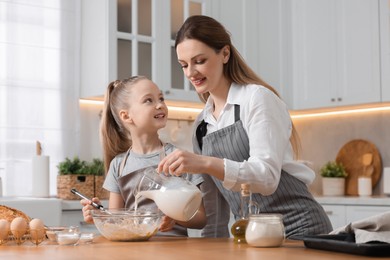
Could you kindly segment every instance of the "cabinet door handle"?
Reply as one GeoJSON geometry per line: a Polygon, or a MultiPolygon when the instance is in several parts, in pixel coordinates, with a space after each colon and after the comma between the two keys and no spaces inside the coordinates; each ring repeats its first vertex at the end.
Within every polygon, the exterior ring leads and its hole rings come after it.
{"type": "Polygon", "coordinates": [[[331,102],[335,102],[337,100],[335,98],[331,98],[331,102]]]}
{"type": "Polygon", "coordinates": [[[337,101],[340,101],[338,102],[342,101],[342,99],[340,96],[338,99],[337,97],[337,101]]]}
{"type": "Polygon", "coordinates": [[[326,211],[324,212],[328,215],[333,215],[333,211],[326,211]]]}

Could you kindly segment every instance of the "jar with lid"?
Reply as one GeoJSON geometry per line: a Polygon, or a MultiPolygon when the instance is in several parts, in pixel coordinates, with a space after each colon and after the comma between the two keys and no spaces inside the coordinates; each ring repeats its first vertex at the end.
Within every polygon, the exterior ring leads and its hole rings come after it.
{"type": "Polygon", "coordinates": [[[281,246],[285,238],[285,230],[283,222],[283,216],[280,214],[254,214],[250,215],[248,225],[246,229],[245,235],[246,241],[249,245],[256,247],[277,247],[281,246]]]}

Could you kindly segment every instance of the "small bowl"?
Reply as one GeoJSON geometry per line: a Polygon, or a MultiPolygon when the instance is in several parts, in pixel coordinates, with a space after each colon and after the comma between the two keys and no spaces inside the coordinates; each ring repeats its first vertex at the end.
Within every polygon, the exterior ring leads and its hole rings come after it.
{"type": "Polygon", "coordinates": [[[80,231],[78,227],[70,226],[72,227],[67,228],[62,231],[57,231],[55,232],[56,236],[56,240],[59,245],[77,245],[79,241],[80,237],[80,231]]]}
{"type": "Polygon", "coordinates": [[[46,235],[49,240],[49,241],[53,242],[57,242],[56,237],[56,232],[61,231],[63,231],[68,228],[66,227],[46,227],[46,235]]]}
{"type": "Polygon", "coordinates": [[[146,241],[148,240],[157,233],[162,217],[162,213],[157,209],[138,209],[138,211],[126,209],[118,209],[108,210],[107,212],[99,210],[92,210],[92,215],[95,225],[101,234],[107,239],[113,241],[146,241]]]}
{"type": "Polygon", "coordinates": [[[93,234],[95,233],[81,233],[79,241],[80,245],[81,243],[85,244],[89,244],[92,243],[95,235],[93,234]]]}

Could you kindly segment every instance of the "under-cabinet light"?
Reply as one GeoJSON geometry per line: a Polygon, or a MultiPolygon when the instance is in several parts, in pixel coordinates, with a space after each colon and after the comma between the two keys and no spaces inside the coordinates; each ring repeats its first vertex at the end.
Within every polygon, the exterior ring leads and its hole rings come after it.
{"type": "MultiPolygon", "coordinates": [[[[182,120],[186,120],[191,121],[195,120],[196,116],[202,111],[202,108],[189,107],[179,106],[168,105],[169,114],[168,117],[169,119],[182,120]]],[[[90,105],[103,106],[104,102],[104,101],[100,100],[80,99],[79,101],[81,105],[82,104],[90,105]]]]}
{"type": "MultiPolygon", "coordinates": [[[[328,116],[339,115],[355,114],[360,113],[375,112],[386,111],[390,111],[390,103],[385,103],[387,104],[381,103],[383,104],[365,105],[350,107],[331,108],[328,110],[324,109],[318,110],[311,110],[297,111],[291,110],[290,113],[292,119],[297,119],[312,118],[328,116]]],[[[202,111],[202,108],[198,107],[197,108],[193,107],[176,106],[168,105],[168,108],[171,113],[169,117],[172,119],[193,120],[195,119],[196,115],[202,111]]],[[[84,104],[99,105],[103,105],[103,101],[101,100],[80,99],[80,103],[84,104]]]]}
{"type": "Polygon", "coordinates": [[[360,107],[348,108],[343,108],[342,110],[324,111],[311,111],[299,113],[297,113],[293,111],[291,113],[291,118],[293,119],[310,118],[327,116],[340,115],[354,114],[358,113],[375,112],[386,111],[390,111],[390,106],[379,106],[375,107],[364,107],[358,108],[360,107]]]}

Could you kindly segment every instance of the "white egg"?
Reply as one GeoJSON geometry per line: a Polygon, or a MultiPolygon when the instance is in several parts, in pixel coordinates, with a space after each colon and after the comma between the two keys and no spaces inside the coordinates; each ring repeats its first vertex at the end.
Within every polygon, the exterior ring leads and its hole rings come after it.
{"type": "Polygon", "coordinates": [[[27,230],[27,222],[24,218],[20,217],[17,217],[13,219],[10,226],[11,231],[15,238],[22,238],[25,234],[27,230]]]}
{"type": "Polygon", "coordinates": [[[35,241],[44,239],[45,233],[45,229],[43,221],[39,219],[34,219],[29,222],[30,233],[31,239],[35,240],[35,241]]]}
{"type": "Polygon", "coordinates": [[[0,219],[0,240],[6,240],[8,238],[10,229],[10,224],[7,220],[3,219],[0,219]]]}

